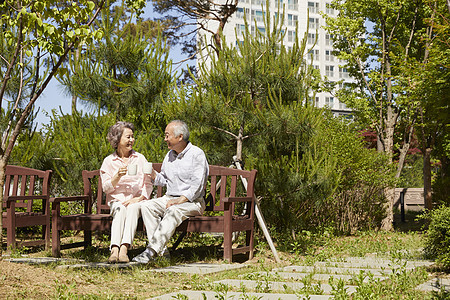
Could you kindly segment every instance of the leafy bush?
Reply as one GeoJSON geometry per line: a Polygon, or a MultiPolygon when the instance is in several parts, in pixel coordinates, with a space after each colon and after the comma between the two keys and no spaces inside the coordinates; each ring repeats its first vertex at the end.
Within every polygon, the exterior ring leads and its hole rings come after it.
{"type": "Polygon", "coordinates": [[[424,249],[426,257],[435,259],[439,263],[445,268],[450,268],[450,207],[446,206],[442,206],[422,216],[430,221],[426,236],[426,240],[424,249]]]}

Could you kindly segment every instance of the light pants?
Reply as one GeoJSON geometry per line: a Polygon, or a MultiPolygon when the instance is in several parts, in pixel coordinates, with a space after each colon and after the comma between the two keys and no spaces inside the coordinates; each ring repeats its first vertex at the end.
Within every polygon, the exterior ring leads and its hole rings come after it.
{"type": "Polygon", "coordinates": [[[141,206],[141,212],[144,224],[146,228],[149,241],[148,247],[152,248],[157,254],[161,254],[166,246],[167,243],[175,231],[176,227],[180,225],[185,220],[190,216],[202,215],[205,209],[205,203],[203,198],[196,199],[192,202],[186,202],[181,204],[173,205],[166,209],[167,202],[171,199],[178,198],[165,195],[165,196],[158,198],[140,202],[141,206]]]}
{"type": "Polygon", "coordinates": [[[110,248],[113,246],[119,246],[125,243],[131,244],[134,237],[138,221],[140,209],[140,203],[135,203],[131,204],[126,207],[120,202],[110,202],[110,213],[113,218],[111,229],[111,241],[110,248]]]}

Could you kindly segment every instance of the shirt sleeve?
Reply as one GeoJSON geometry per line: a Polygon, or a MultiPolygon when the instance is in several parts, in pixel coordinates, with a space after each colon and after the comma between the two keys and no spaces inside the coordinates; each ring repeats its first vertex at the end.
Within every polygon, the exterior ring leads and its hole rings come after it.
{"type": "Polygon", "coordinates": [[[165,186],[167,185],[167,181],[165,171],[164,169],[166,160],[168,160],[168,158],[169,152],[164,159],[161,168],[161,172],[159,173],[155,171],[156,175],[156,177],[153,183],[154,185],[159,186],[165,186]]]}
{"type": "Polygon", "coordinates": [[[103,192],[107,194],[111,194],[115,189],[111,182],[111,178],[113,177],[111,161],[109,157],[106,157],[104,160],[100,169],[100,175],[102,182],[102,184],[103,192]]]}
{"type": "Polygon", "coordinates": [[[183,194],[190,202],[202,196],[202,194],[204,191],[206,181],[208,176],[209,168],[206,157],[203,151],[201,151],[193,157],[192,166],[192,170],[191,181],[192,183],[189,189],[185,192],[183,194]]]}

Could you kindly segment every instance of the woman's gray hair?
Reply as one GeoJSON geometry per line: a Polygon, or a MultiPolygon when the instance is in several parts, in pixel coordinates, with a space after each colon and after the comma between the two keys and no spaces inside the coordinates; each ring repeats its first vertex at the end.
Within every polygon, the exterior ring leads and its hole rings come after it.
{"type": "Polygon", "coordinates": [[[134,133],[134,126],[132,123],[128,122],[119,121],[112,125],[109,129],[109,131],[107,135],[107,138],[109,142],[114,149],[117,149],[119,143],[123,133],[124,129],[127,128],[131,129],[134,133]]]}
{"type": "Polygon", "coordinates": [[[183,136],[183,140],[188,143],[190,134],[187,124],[183,121],[179,120],[174,120],[169,123],[174,125],[173,129],[173,133],[176,138],[182,134],[183,136]]]}

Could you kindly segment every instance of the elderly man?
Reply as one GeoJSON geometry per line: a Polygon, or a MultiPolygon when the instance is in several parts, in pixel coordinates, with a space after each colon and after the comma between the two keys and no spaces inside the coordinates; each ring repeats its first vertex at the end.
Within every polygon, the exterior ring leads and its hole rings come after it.
{"type": "Polygon", "coordinates": [[[203,151],[189,142],[189,131],[187,125],[182,121],[176,120],[169,123],[165,130],[165,140],[170,150],[165,157],[161,169],[161,173],[158,173],[153,170],[150,175],[154,184],[160,186],[166,186],[166,193],[163,197],[141,202],[141,214],[148,233],[149,243],[145,251],[133,258],[133,262],[147,263],[156,256],[162,254],[168,241],[173,234],[177,226],[190,216],[201,215],[205,210],[204,191],[208,175],[209,166],[205,155],[203,151]]]}

